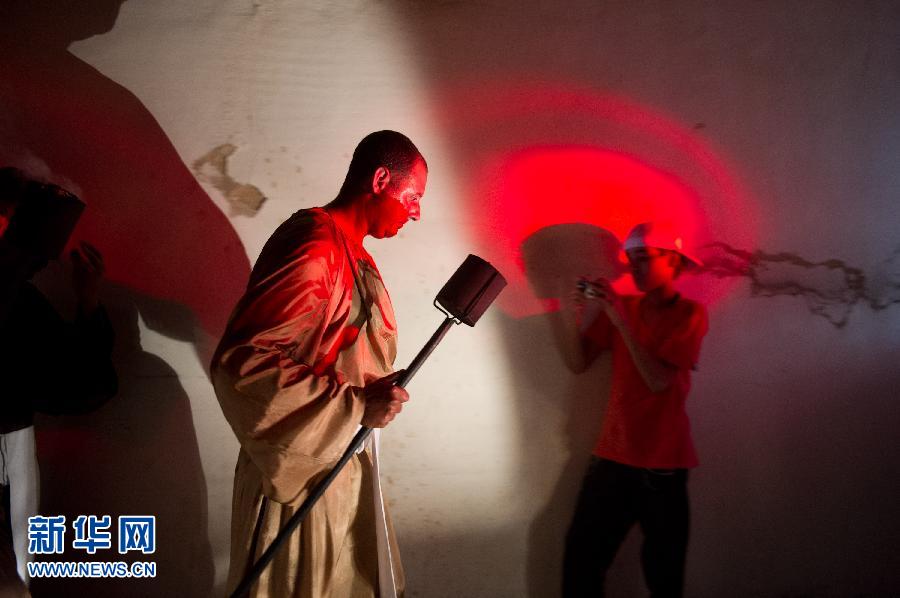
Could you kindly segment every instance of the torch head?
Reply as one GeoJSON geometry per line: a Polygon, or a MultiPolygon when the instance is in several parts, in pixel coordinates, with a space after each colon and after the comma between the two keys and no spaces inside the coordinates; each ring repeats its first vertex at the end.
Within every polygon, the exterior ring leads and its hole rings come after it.
{"type": "Polygon", "coordinates": [[[437,295],[436,301],[449,315],[470,326],[474,325],[507,284],[505,278],[488,262],[474,255],[470,254],[463,263],[451,277],[437,295]]]}

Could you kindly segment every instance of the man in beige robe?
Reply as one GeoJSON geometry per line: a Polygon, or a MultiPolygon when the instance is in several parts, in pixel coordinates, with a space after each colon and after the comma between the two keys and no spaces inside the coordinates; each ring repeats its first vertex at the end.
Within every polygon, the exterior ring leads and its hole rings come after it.
{"type": "MultiPolygon", "coordinates": [[[[317,483],[335,464],[361,424],[377,428],[387,426],[409,397],[403,389],[393,386],[393,363],[396,352],[396,326],[391,303],[374,261],[362,245],[364,236],[393,237],[408,219],[417,220],[427,177],[426,161],[408,138],[394,131],[381,131],[365,137],[356,148],[346,178],[337,198],[322,208],[300,210],[283,223],[268,240],[252,272],[247,290],[233,313],[211,364],[212,378],[220,404],[241,445],[234,482],[229,589],[233,590],[317,483]]],[[[405,583],[377,482],[377,467],[371,446],[353,457],[252,588],[251,596],[306,598],[358,598],[402,596],[405,583]]]]}

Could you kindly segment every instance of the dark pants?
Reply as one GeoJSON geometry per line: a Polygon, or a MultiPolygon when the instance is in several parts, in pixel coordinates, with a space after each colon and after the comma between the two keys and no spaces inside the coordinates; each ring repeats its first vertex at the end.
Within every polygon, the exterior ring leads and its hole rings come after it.
{"type": "Polygon", "coordinates": [[[646,582],[653,597],[682,597],[689,524],[689,509],[687,493],[687,469],[651,470],[633,467],[594,457],[585,476],[573,519],[567,535],[564,561],[563,598],[603,597],[606,573],[627,533],[636,521],[640,525],[644,536],[641,557],[646,582]]]}

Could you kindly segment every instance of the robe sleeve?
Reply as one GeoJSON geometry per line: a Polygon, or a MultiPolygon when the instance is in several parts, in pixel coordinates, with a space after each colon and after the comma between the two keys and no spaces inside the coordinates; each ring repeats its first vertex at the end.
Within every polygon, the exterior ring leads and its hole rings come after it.
{"type": "Polygon", "coordinates": [[[350,384],[326,362],[336,354],[334,345],[343,342],[342,321],[335,317],[345,299],[344,255],[335,243],[314,239],[297,244],[295,235],[281,235],[281,247],[275,236],[264,250],[254,271],[247,293],[238,305],[212,363],[213,380],[223,412],[242,446],[262,475],[264,493],[273,500],[284,503],[294,501],[315,476],[327,470],[337,461],[358,427],[364,411],[361,389],[350,384]]]}

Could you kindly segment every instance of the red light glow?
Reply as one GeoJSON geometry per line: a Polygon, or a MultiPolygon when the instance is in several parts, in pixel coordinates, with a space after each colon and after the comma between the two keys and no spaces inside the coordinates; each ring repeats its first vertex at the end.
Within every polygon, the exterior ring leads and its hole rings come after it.
{"type": "MultiPolygon", "coordinates": [[[[441,117],[464,156],[463,164],[471,169],[465,193],[470,229],[481,255],[495,264],[511,283],[497,303],[512,317],[524,317],[552,309],[552,296],[537,297],[526,276],[521,248],[526,239],[545,228],[560,225],[590,225],[622,240],[632,226],[647,220],[663,221],[679,230],[690,246],[697,247],[717,239],[748,247],[755,241],[755,213],[730,170],[695,129],[628,100],[608,95],[539,85],[499,86],[478,84],[444,94],[449,98],[441,117]]],[[[689,295],[708,302],[723,295],[734,282],[687,276],[678,284],[689,295]]],[[[594,274],[571,269],[578,259],[567,245],[565,255],[549,256],[559,264],[561,275],[594,274]]],[[[599,271],[621,270],[617,255],[604,255],[607,262],[599,271]]],[[[620,291],[632,291],[630,277],[621,277],[616,284],[620,291]]],[[[544,251],[555,250],[551,242],[544,251]]]]}

